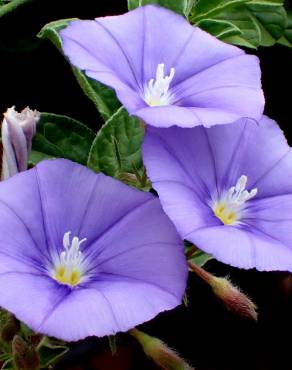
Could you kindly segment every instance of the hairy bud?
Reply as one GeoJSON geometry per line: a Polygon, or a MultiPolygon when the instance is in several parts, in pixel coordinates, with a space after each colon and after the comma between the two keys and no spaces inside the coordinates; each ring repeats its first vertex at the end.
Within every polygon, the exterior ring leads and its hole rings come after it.
{"type": "Polygon", "coordinates": [[[228,279],[216,277],[197,265],[189,261],[189,265],[190,269],[194,272],[208,284],[212,289],[216,297],[224,304],[227,309],[236,315],[247,319],[256,321],[258,316],[257,312],[257,308],[255,304],[251,300],[251,299],[241,292],[239,288],[235,287],[228,279]]]}
{"type": "Polygon", "coordinates": [[[139,342],[143,349],[144,353],[156,363],[160,367],[165,370],[194,370],[181,358],[178,355],[159,339],[152,337],[136,329],[132,329],[129,333],[139,342]]]}

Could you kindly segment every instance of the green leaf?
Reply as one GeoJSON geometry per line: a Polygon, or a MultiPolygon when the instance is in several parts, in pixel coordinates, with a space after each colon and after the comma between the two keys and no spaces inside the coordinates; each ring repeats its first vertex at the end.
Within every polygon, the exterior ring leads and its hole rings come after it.
{"type": "Polygon", "coordinates": [[[286,12],[283,5],[283,0],[199,0],[192,9],[190,19],[191,23],[198,25],[208,32],[221,39],[226,42],[241,46],[252,48],[256,48],[259,46],[270,46],[276,43],[282,36],[285,31],[287,20],[286,12]]]}
{"type": "Polygon", "coordinates": [[[10,358],[6,360],[1,367],[1,370],[13,370],[14,368],[14,367],[12,363],[12,358],[10,358]]]}
{"type": "Polygon", "coordinates": [[[111,89],[93,79],[86,76],[83,72],[73,66],[72,68],[75,76],[78,82],[86,96],[91,99],[100,113],[104,120],[108,119],[120,108],[121,104],[118,100],[114,91],[111,89]]]}
{"type": "Polygon", "coordinates": [[[62,29],[66,28],[71,21],[77,20],[77,18],[67,18],[69,19],[64,19],[51,22],[45,25],[38,34],[37,36],[41,39],[49,39],[60,51],[62,48],[62,42],[59,33],[62,29]]]}
{"type": "Polygon", "coordinates": [[[244,5],[240,7],[229,11],[229,12],[224,13],[219,17],[225,20],[228,19],[228,21],[236,26],[241,31],[240,35],[227,36],[222,38],[225,41],[231,42],[234,44],[241,46],[247,46],[255,48],[259,46],[261,41],[261,30],[255,18],[244,5]]]}
{"type": "Polygon", "coordinates": [[[279,43],[285,46],[292,47],[292,11],[288,11],[287,14],[287,22],[285,31],[282,37],[280,38],[279,43]]]}
{"type": "Polygon", "coordinates": [[[60,358],[64,356],[68,351],[69,350],[65,345],[61,345],[51,346],[49,343],[48,345],[42,346],[39,351],[40,358],[41,364],[41,369],[45,369],[52,368],[52,366],[56,364],[60,358]]]}
{"type": "Polygon", "coordinates": [[[192,8],[195,1],[196,0],[128,0],[128,9],[131,10],[143,5],[154,4],[159,5],[163,7],[168,8],[175,12],[186,16],[187,17],[192,8]]]}
{"type": "Polygon", "coordinates": [[[198,0],[195,5],[195,6],[192,11],[192,16],[191,16],[194,23],[197,23],[199,20],[217,16],[221,14],[221,13],[230,9],[233,9],[238,6],[247,2],[249,0],[198,0]]]}
{"type": "Polygon", "coordinates": [[[19,7],[34,0],[12,0],[8,1],[2,0],[0,3],[0,17],[1,17],[13,11],[19,7]]]}
{"type": "Polygon", "coordinates": [[[29,167],[35,166],[38,163],[43,160],[50,159],[55,159],[56,157],[50,155],[45,153],[40,152],[35,150],[31,150],[28,163],[29,167]]]}
{"type": "Polygon", "coordinates": [[[37,132],[33,140],[33,148],[30,159],[30,164],[35,164],[39,161],[46,158],[59,157],[69,159],[82,164],[86,164],[89,151],[95,136],[92,130],[76,120],[63,116],[52,114],[42,113],[41,118],[37,126],[37,132]]]}
{"type": "MultiPolygon", "coordinates": [[[[105,120],[109,119],[117,110],[121,105],[116,96],[115,92],[111,89],[100,83],[88,77],[79,69],[73,66],[72,65],[72,69],[77,81],[85,94],[94,104],[102,116],[105,120]]],[[[60,20],[49,23],[43,27],[41,31],[39,32],[38,37],[42,39],[48,39],[62,52],[62,41],[58,33],[64,28],[72,21],[77,19],[63,19],[65,20],[60,20]]]]}
{"type": "Polygon", "coordinates": [[[96,172],[101,172],[118,179],[122,180],[127,183],[143,189],[149,188],[142,163],[141,146],[144,134],[144,126],[138,119],[129,115],[126,110],[122,107],[109,119],[96,135],[89,154],[87,165],[96,172]]]}
{"type": "Polygon", "coordinates": [[[225,37],[227,38],[222,38],[222,41],[235,45],[242,47],[251,48],[251,49],[255,49],[258,47],[256,46],[250,42],[245,38],[240,36],[241,35],[233,35],[235,36],[225,37]]]}
{"type": "Polygon", "coordinates": [[[213,257],[202,251],[198,249],[188,260],[192,262],[201,267],[203,267],[209,260],[213,259],[213,257]]]}
{"type": "Polygon", "coordinates": [[[205,30],[213,35],[218,38],[224,38],[236,35],[240,35],[242,33],[239,27],[236,26],[236,25],[229,21],[218,19],[204,19],[198,22],[198,26],[204,30],[205,30]]]}
{"type": "Polygon", "coordinates": [[[255,18],[260,29],[261,36],[259,45],[264,46],[272,46],[283,34],[285,30],[287,21],[287,15],[285,10],[283,6],[283,1],[278,2],[260,1],[252,1],[246,6],[249,11],[255,18]]]}

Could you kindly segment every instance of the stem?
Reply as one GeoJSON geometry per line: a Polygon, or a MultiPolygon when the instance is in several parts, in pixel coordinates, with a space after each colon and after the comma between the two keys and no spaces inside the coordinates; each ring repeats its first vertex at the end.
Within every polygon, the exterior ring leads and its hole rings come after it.
{"type": "Polygon", "coordinates": [[[49,341],[48,337],[44,336],[43,336],[36,348],[36,349],[38,352],[41,348],[42,347],[48,343],[49,341]]]}
{"type": "Polygon", "coordinates": [[[140,333],[141,333],[139,330],[134,327],[134,328],[129,330],[128,333],[136,339],[138,339],[140,337],[140,333]]]}
{"type": "Polygon", "coordinates": [[[194,245],[192,245],[185,254],[185,255],[187,258],[188,259],[189,259],[197,252],[198,248],[194,245]]]}
{"type": "Polygon", "coordinates": [[[122,170],[122,165],[121,156],[119,148],[118,142],[114,136],[112,134],[111,139],[112,137],[112,142],[114,146],[116,157],[118,164],[119,172],[123,171],[122,170]]]}
{"type": "Polygon", "coordinates": [[[214,278],[212,274],[209,273],[205,270],[194,263],[190,261],[188,261],[188,264],[191,271],[193,272],[208,284],[210,285],[212,282],[214,278]]]}
{"type": "Polygon", "coordinates": [[[109,348],[110,346],[111,353],[112,355],[116,354],[117,350],[116,336],[114,335],[110,335],[109,337],[108,335],[109,348]]]}
{"type": "Polygon", "coordinates": [[[12,363],[12,359],[10,358],[6,360],[3,364],[1,368],[1,370],[5,368],[11,361],[12,363]]]}
{"type": "Polygon", "coordinates": [[[0,17],[1,17],[9,13],[20,6],[24,4],[35,0],[12,0],[10,3],[3,5],[0,8],[0,17]]]}

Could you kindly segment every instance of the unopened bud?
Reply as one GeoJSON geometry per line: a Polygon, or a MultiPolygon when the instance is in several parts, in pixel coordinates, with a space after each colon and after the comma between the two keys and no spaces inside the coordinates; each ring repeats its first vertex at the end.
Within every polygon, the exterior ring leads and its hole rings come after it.
{"type": "Polygon", "coordinates": [[[258,316],[257,309],[256,305],[252,302],[250,298],[243,293],[242,293],[240,289],[236,287],[226,278],[222,278],[214,277],[214,278],[211,284],[212,289],[216,296],[223,302],[227,309],[237,315],[247,319],[256,321],[258,316]]]}
{"type": "Polygon", "coordinates": [[[153,362],[165,370],[195,370],[187,364],[183,359],[179,357],[177,353],[176,353],[160,340],[158,338],[152,337],[136,329],[129,330],[129,332],[141,345],[145,354],[150,358],[151,358],[153,362]]]}
{"type": "Polygon", "coordinates": [[[217,298],[224,304],[227,309],[236,315],[247,319],[256,321],[258,316],[257,312],[257,308],[255,304],[251,300],[251,299],[241,292],[239,288],[235,287],[228,279],[216,277],[197,265],[189,261],[189,265],[190,269],[194,272],[206,282],[212,289],[217,298]]]}
{"type": "Polygon", "coordinates": [[[11,342],[13,338],[20,330],[20,323],[18,319],[16,319],[14,315],[9,315],[7,318],[7,320],[1,329],[0,336],[2,341],[9,343],[11,342]]]}
{"type": "Polygon", "coordinates": [[[13,337],[12,346],[12,352],[14,365],[17,370],[38,370],[40,367],[40,361],[39,356],[34,346],[26,342],[23,338],[18,335],[13,337]]]}
{"type": "Polygon", "coordinates": [[[1,131],[2,131],[2,164],[1,179],[4,180],[14,175],[19,172],[26,170],[27,168],[28,157],[31,149],[32,139],[35,133],[37,124],[40,118],[40,113],[36,111],[30,110],[27,106],[21,113],[17,112],[13,107],[8,109],[4,115],[1,131]]]}

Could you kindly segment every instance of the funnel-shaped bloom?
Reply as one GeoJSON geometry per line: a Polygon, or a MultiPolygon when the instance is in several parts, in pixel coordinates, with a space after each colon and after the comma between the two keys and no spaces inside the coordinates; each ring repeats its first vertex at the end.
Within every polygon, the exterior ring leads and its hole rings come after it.
{"type": "Polygon", "coordinates": [[[138,8],[124,15],[99,18],[90,21],[73,21],[66,29],[61,31],[64,52],[69,58],[72,64],[85,71],[86,75],[114,88],[119,98],[130,114],[137,116],[150,125],[161,127],[176,125],[183,127],[192,127],[198,125],[210,126],[216,124],[233,122],[241,117],[260,118],[264,107],[264,100],[261,88],[259,62],[255,56],[247,55],[241,49],[224,43],[198,28],[193,27],[183,17],[163,8],[150,5],[138,8]]]}
{"type": "Polygon", "coordinates": [[[1,179],[5,180],[19,172],[26,170],[28,158],[31,149],[32,139],[36,130],[36,126],[40,118],[40,113],[32,110],[27,107],[19,114],[13,107],[8,109],[4,115],[4,119],[2,123],[1,131],[2,145],[3,149],[2,156],[2,164],[1,179]]]}
{"type": "Polygon", "coordinates": [[[158,193],[164,209],[176,226],[181,236],[223,262],[242,268],[256,268],[260,270],[292,270],[292,153],[282,132],[274,121],[265,117],[258,123],[243,118],[231,125],[224,125],[207,129],[200,127],[189,129],[172,128],[168,129],[148,129],[143,148],[144,159],[149,177],[158,193]]]}
{"type": "Polygon", "coordinates": [[[84,167],[65,160],[44,161],[33,169],[16,175],[0,184],[0,306],[11,312],[35,331],[69,341],[76,340],[92,335],[101,336],[113,334],[119,331],[125,331],[156,316],[159,312],[171,309],[180,304],[186,282],[187,269],[181,241],[174,227],[162,210],[158,199],[148,193],[140,192],[101,174],[96,174],[84,167]]]}

